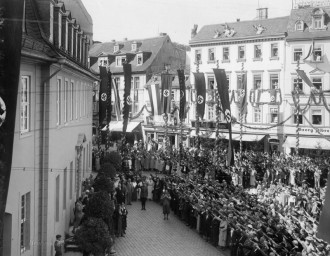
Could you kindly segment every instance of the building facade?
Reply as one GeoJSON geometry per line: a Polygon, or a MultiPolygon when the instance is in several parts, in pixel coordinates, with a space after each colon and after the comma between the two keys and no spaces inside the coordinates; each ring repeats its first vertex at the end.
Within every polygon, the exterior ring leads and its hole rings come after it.
{"type": "Polygon", "coordinates": [[[73,209],[75,201],[81,194],[81,182],[90,175],[92,165],[91,161],[92,123],[92,92],[93,84],[97,78],[90,72],[87,57],[90,43],[90,39],[79,26],[79,21],[73,17],[62,2],[54,1],[25,0],[24,12],[19,91],[17,103],[16,120],[12,166],[4,223],[4,250],[3,255],[54,255],[54,245],[56,233],[64,236],[73,220],[73,209]]]}
{"type": "MultiPolygon", "coordinates": [[[[299,145],[303,153],[303,148],[317,150],[324,149],[329,151],[330,147],[329,141],[323,136],[329,136],[329,113],[323,99],[309,102],[311,94],[311,89],[296,72],[299,57],[299,69],[304,70],[314,86],[323,90],[329,90],[329,65],[327,56],[328,52],[329,34],[327,27],[328,7],[310,7],[300,6],[292,9],[290,16],[268,19],[267,9],[258,9],[258,19],[215,25],[204,26],[199,32],[193,31],[190,43],[192,64],[191,71],[196,70],[197,64],[200,72],[205,74],[208,97],[212,99],[216,85],[212,68],[218,67],[226,70],[230,93],[232,116],[239,121],[240,117],[240,111],[238,103],[239,92],[242,86],[241,79],[242,74],[246,74],[247,82],[247,111],[243,116],[242,138],[245,148],[249,148],[249,143],[258,144],[266,151],[282,151],[290,154],[297,146],[297,129],[299,129],[299,145]],[[294,102],[291,94],[296,85],[300,87],[299,102],[301,109],[309,105],[304,114],[305,118],[299,113],[299,127],[297,127],[294,102]],[[314,125],[313,129],[306,118],[314,125]]],[[[204,121],[215,119],[215,111],[212,104],[207,104],[204,121]]],[[[240,127],[239,123],[233,123],[233,141],[240,141],[240,127]]],[[[221,130],[223,139],[229,138],[226,130],[221,130]]],[[[324,93],[324,99],[328,100],[328,94],[324,93]]],[[[195,115],[193,106],[191,117],[195,115]]]]}

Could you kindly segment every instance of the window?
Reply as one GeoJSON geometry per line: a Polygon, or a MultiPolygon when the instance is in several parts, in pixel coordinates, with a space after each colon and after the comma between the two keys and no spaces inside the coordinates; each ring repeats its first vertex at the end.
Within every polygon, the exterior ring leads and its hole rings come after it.
{"type": "Polygon", "coordinates": [[[311,110],[312,120],[312,124],[315,125],[322,125],[322,113],[321,109],[317,110],[311,110]]]}
{"type": "Polygon", "coordinates": [[[244,60],[245,58],[245,46],[238,46],[238,60],[244,60]]]}
{"type": "Polygon", "coordinates": [[[53,38],[54,38],[53,34],[54,26],[54,6],[51,2],[50,4],[50,21],[49,34],[49,38],[50,42],[53,42],[53,38]]]}
{"type": "Polygon", "coordinates": [[[22,76],[21,79],[22,84],[21,91],[21,118],[21,133],[28,132],[30,129],[30,114],[31,116],[30,109],[30,86],[31,88],[30,81],[30,77],[28,76],[22,76]]]}
{"type": "Polygon", "coordinates": [[[143,63],[143,55],[142,54],[138,54],[137,57],[137,65],[142,65],[143,63]]]}
{"type": "Polygon", "coordinates": [[[58,16],[58,47],[60,48],[62,44],[61,45],[62,35],[62,15],[59,11],[58,16]]]}
{"type": "Polygon", "coordinates": [[[79,107],[79,84],[77,83],[75,91],[75,101],[76,105],[75,108],[76,120],[78,119],[79,107]]]}
{"type": "Polygon", "coordinates": [[[56,110],[57,118],[57,125],[60,125],[61,123],[61,104],[62,106],[61,98],[62,90],[61,86],[62,88],[61,81],[62,83],[61,79],[57,79],[57,85],[56,102],[56,108],[57,112],[56,110]]]}
{"type": "Polygon", "coordinates": [[[214,77],[207,77],[207,89],[214,90],[214,77]]]}
{"type": "Polygon", "coordinates": [[[215,118],[215,109],[216,105],[211,106],[210,104],[208,107],[208,120],[214,120],[215,118]]]}
{"type": "Polygon", "coordinates": [[[173,89],[171,92],[171,101],[174,101],[175,99],[175,92],[173,89]]]}
{"type": "Polygon", "coordinates": [[[215,61],[215,49],[213,48],[209,48],[208,51],[208,60],[211,61],[215,61]]]}
{"type": "Polygon", "coordinates": [[[73,163],[71,160],[70,165],[70,192],[69,196],[71,200],[73,197],[73,176],[74,172],[73,167],[73,163]]]}
{"type": "Polygon", "coordinates": [[[75,89],[74,87],[74,83],[72,80],[70,88],[70,120],[73,120],[74,116],[74,93],[75,89]]]}
{"type": "Polygon", "coordinates": [[[79,90],[79,97],[78,95],[79,99],[79,117],[81,118],[83,113],[83,109],[82,111],[83,105],[83,85],[84,84],[80,83],[79,90]]]}
{"type": "Polygon", "coordinates": [[[56,188],[55,195],[56,198],[55,203],[55,221],[58,222],[59,220],[59,216],[60,200],[60,177],[61,176],[57,175],[56,180],[56,185],[55,190],[56,188]]]}
{"type": "Polygon", "coordinates": [[[271,43],[271,58],[278,58],[278,45],[277,43],[273,43],[272,45],[271,43]]]}
{"type": "Polygon", "coordinates": [[[119,45],[115,44],[117,45],[114,45],[114,52],[120,51],[119,50],[119,45]]]}
{"type": "Polygon", "coordinates": [[[68,21],[66,18],[65,23],[65,49],[67,52],[68,48],[68,21]]]}
{"type": "Polygon", "coordinates": [[[254,123],[261,123],[262,121],[261,108],[259,107],[254,107],[253,109],[253,113],[254,123]]]}
{"type": "Polygon", "coordinates": [[[237,90],[242,89],[243,89],[242,80],[242,75],[237,75],[237,90]]]}
{"type": "Polygon", "coordinates": [[[261,89],[262,85],[262,76],[260,74],[256,74],[254,75],[253,76],[253,88],[254,90],[259,89],[261,89]]]}
{"type": "Polygon", "coordinates": [[[316,29],[321,29],[323,28],[322,23],[322,18],[320,17],[314,17],[313,20],[313,28],[316,29]]]}
{"type": "Polygon", "coordinates": [[[301,78],[294,78],[293,81],[293,89],[298,89],[299,91],[303,91],[303,83],[301,78]]]}
{"type": "Polygon", "coordinates": [[[278,108],[270,108],[270,123],[278,123],[278,108]]]}
{"type": "Polygon", "coordinates": [[[78,32],[79,31],[75,30],[75,55],[74,55],[76,59],[78,56],[78,32]]]}
{"type": "Polygon", "coordinates": [[[298,31],[303,31],[304,27],[304,22],[302,21],[297,21],[295,25],[295,30],[298,31]]]}
{"type": "Polygon", "coordinates": [[[318,78],[314,77],[312,78],[312,82],[316,89],[321,90],[322,88],[322,78],[318,78]]]}
{"type": "Polygon", "coordinates": [[[293,51],[293,58],[294,62],[300,61],[302,57],[303,53],[303,51],[302,47],[295,47],[293,51]]]}
{"type": "Polygon", "coordinates": [[[67,121],[67,117],[68,103],[69,102],[68,99],[68,81],[65,81],[64,96],[64,123],[68,122],[67,121]]]}
{"type": "Polygon", "coordinates": [[[202,58],[201,54],[201,50],[199,49],[197,50],[195,50],[195,62],[197,63],[201,63],[201,58],[202,58]]]}
{"type": "Polygon", "coordinates": [[[116,59],[116,65],[117,67],[121,67],[123,64],[124,63],[126,62],[126,57],[121,56],[117,56],[116,59]]]}
{"type": "Polygon", "coordinates": [[[63,185],[63,207],[64,211],[66,209],[67,193],[67,168],[65,168],[63,173],[64,177],[62,178],[64,178],[63,185]]]}
{"type": "Polygon", "coordinates": [[[137,49],[137,43],[135,42],[133,42],[131,47],[131,51],[136,51],[137,49]]]}
{"type": "Polygon", "coordinates": [[[278,89],[279,87],[279,75],[277,74],[270,74],[270,89],[278,89]]]}
{"type": "Polygon", "coordinates": [[[73,25],[72,24],[71,33],[71,55],[73,56],[75,52],[75,47],[74,49],[75,43],[74,44],[75,37],[75,30],[73,25]]]}
{"type": "Polygon", "coordinates": [[[261,45],[254,45],[254,58],[257,59],[261,59],[262,56],[261,45]]]}
{"type": "Polygon", "coordinates": [[[223,47],[223,61],[229,61],[229,47],[223,47]]]}
{"type": "Polygon", "coordinates": [[[108,59],[106,58],[100,58],[99,61],[99,66],[107,66],[108,64],[108,59]]]}
{"type": "Polygon", "coordinates": [[[313,61],[316,62],[321,62],[322,60],[322,47],[320,46],[316,46],[314,47],[313,56],[313,61]]]}
{"type": "Polygon", "coordinates": [[[30,249],[30,196],[30,192],[27,193],[21,196],[21,207],[20,226],[20,249],[21,253],[23,253],[28,250],[30,249]]]}
{"type": "Polygon", "coordinates": [[[140,85],[140,77],[134,77],[133,81],[134,79],[133,89],[139,89],[140,85]]]}
{"type": "Polygon", "coordinates": [[[297,124],[297,120],[299,123],[299,124],[303,124],[303,118],[301,114],[297,115],[295,114],[293,117],[293,123],[296,124],[297,124]]]}

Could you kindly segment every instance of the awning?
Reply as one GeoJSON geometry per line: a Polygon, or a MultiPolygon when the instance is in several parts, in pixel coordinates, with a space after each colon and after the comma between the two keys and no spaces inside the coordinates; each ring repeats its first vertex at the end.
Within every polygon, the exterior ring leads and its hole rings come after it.
{"type": "MultiPolygon", "coordinates": [[[[242,134],[242,141],[246,141],[250,142],[263,140],[262,139],[266,136],[264,135],[245,134],[242,134]]],[[[232,134],[232,140],[239,141],[240,139],[240,134],[232,134]]]]}
{"type": "MultiPolygon", "coordinates": [[[[299,148],[314,149],[321,149],[330,150],[330,141],[329,141],[324,138],[317,138],[303,137],[299,137],[299,148]]],[[[288,136],[283,146],[284,147],[295,148],[296,146],[296,137],[290,136],[288,136]]]]}
{"type": "MultiPolygon", "coordinates": [[[[110,122],[109,127],[109,131],[111,132],[115,131],[116,132],[122,132],[123,130],[123,121],[112,121],[114,122],[110,122]]],[[[127,128],[126,132],[133,132],[133,130],[137,128],[141,122],[137,122],[131,121],[132,122],[128,122],[127,128]]]]}

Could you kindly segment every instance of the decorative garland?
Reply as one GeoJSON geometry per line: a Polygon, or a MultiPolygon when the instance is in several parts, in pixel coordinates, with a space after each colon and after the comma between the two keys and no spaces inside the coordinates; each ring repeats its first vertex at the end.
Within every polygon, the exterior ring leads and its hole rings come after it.
{"type": "Polygon", "coordinates": [[[150,114],[153,112],[148,110],[146,105],[145,104],[135,116],[130,117],[130,121],[131,120],[138,118],[142,113],[145,108],[146,110],[149,114],[150,114]]]}
{"type": "Polygon", "coordinates": [[[304,118],[310,126],[314,129],[315,129],[315,130],[318,134],[322,136],[322,138],[323,138],[330,142],[330,141],[329,137],[328,139],[327,136],[321,133],[318,128],[315,128],[313,124],[309,121],[305,115],[303,115],[304,118]]]}

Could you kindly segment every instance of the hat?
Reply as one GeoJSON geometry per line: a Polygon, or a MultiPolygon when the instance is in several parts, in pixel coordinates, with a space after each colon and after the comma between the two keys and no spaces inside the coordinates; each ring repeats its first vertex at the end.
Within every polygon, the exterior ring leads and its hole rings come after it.
{"type": "Polygon", "coordinates": [[[58,234],[57,236],[56,234],[56,239],[58,239],[62,237],[62,236],[58,234]]]}

